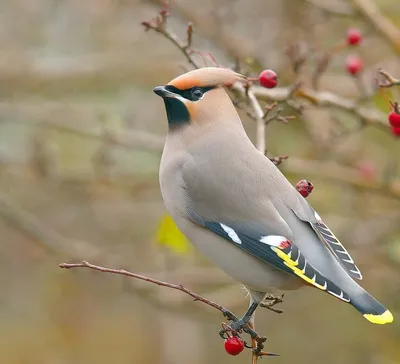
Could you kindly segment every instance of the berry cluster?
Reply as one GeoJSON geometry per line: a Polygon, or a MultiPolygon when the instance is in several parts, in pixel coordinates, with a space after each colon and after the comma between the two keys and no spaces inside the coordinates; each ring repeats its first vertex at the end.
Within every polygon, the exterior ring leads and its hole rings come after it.
{"type": "MultiPolygon", "coordinates": [[[[278,82],[278,78],[277,73],[270,69],[266,69],[261,72],[258,77],[259,84],[264,87],[270,89],[276,87],[278,82]]],[[[346,67],[348,73],[353,76],[356,77],[362,72],[364,67],[362,59],[357,55],[351,55],[347,58],[346,67]]],[[[359,45],[363,40],[362,32],[356,28],[349,28],[347,32],[346,43],[335,49],[339,50],[347,47],[345,46],[353,47],[359,45]]],[[[393,135],[400,137],[400,109],[396,104],[391,107],[392,111],[388,114],[388,119],[391,126],[391,131],[393,135]]],[[[305,198],[312,190],[308,192],[306,185],[299,187],[299,191],[305,198]]]]}
{"type": "Polygon", "coordinates": [[[360,44],[362,40],[362,34],[360,30],[356,28],[349,28],[347,32],[347,44],[353,46],[360,44]]]}
{"type": "MultiPolygon", "coordinates": [[[[262,71],[259,75],[258,80],[261,86],[268,88],[273,88],[277,86],[277,82],[278,78],[276,73],[273,70],[267,69],[262,71]]],[[[354,76],[360,73],[363,69],[363,63],[361,58],[357,56],[353,55],[348,57],[346,64],[347,72],[354,76]]],[[[350,28],[347,32],[347,45],[352,46],[357,46],[362,42],[363,38],[362,34],[360,30],[355,28],[350,28]]]]}
{"type": "MultiPolygon", "coordinates": [[[[347,58],[346,65],[347,72],[352,75],[355,76],[362,72],[363,68],[363,64],[362,60],[359,56],[353,55],[352,55],[347,58]]],[[[359,45],[362,41],[363,38],[360,30],[355,28],[350,28],[347,32],[347,45],[351,46],[355,46],[359,45]]]]}
{"type": "Polygon", "coordinates": [[[394,107],[394,110],[389,113],[388,118],[389,122],[391,126],[391,130],[392,134],[398,137],[400,136],[400,113],[398,113],[397,107],[394,107]]]}

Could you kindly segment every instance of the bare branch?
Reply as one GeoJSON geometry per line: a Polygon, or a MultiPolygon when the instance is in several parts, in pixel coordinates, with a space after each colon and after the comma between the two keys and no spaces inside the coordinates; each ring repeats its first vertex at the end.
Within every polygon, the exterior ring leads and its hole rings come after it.
{"type": "Polygon", "coordinates": [[[397,53],[400,53],[400,29],[381,13],[377,5],[376,1],[370,0],[352,0],[352,2],[357,9],[364,17],[367,21],[371,24],[387,39],[397,53]]]}
{"type": "Polygon", "coordinates": [[[278,104],[279,103],[275,102],[274,103],[266,107],[265,106],[265,110],[263,118],[265,125],[267,125],[271,122],[275,120],[280,122],[287,123],[291,120],[295,119],[295,116],[285,116],[281,115],[281,114],[283,110],[282,108],[277,108],[278,104]],[[271,116],[270,113],[276,108],[275,112],[271,116]]]}
{"type": "Polygon", "coordinates": [[[353,17],[356,13],[354,7],[349,4],[346,3],[341,1],[334,4],[327,3],[325,0],[302,0],[304,1],[314,6],[315,6],[328,13],[339,16],[351,16],[353,17]]]}
{"type": "Polygon", "coordinates": [[[190,48],[192,44],[193,32],[193,26],[192,22],[189,22],[187,28],[187,42],[185,47],[186,49],[190,48]]]}
{"type": "Polygon", "coordinates": [[[281,164],[284,160],[288,159],[289,156],[278,156],[274,157],[269,157],[269,158],[273,164],[274,163],[277,166],[281,164]]]}
{"type": "Polygon", "coordinates": [[[378,72],[380,74],[385,78],[385,80],[384,82],[380,82],[378,83],[379,87],[386,88],[400,85],[400,80],[394,77],[388,72],[382,69],[379,69],[378,72]]]}
{"type": "Polygon", "coordinates": [[[343,166],[335,162],[331,162],[314,160],[305,160],[292,157],[284,164],[285,171],[292,173],[307,175],[315,175],[321,178],[340,182],[354,187],[360,190],[366,190],[372,193],[376,193],[390,198],[400,200],[400,181],[398,180],[387,181],[371,180],[366,180],[360,177],[359,171],[354,168],[343,166]]]}
{"type": "Polygon", "coordinates": [[[172,32],[167,29],[166,24],[166,16],[162,14],[163,10],[160,10],[161,18],[157,18],[150,21],[143,21],[141,24],[144,26],[146,31],[153,30],[161,34],[166,38],[172,42],[183,54],[189,63],[195,68],[200,68],[200,67],[191,55],[193,53],[190,47],[192,40],[193,28],[189,22],[187,30],[187,42],[186,44],[178,37],[172,32]]]}
{"type": "Polygon", "coordinates": [[[255,95],[251,89],[248,89],[247,94],[247,96],[251,104],[253,109],[254,109],[256,121],[256,148],[260,151],[264,153],[265,153],[266,147],[265,134],[265,130],[264,113],[255,95]]]}
{"type": "MultiPolygon", "coordinates": [[[[131,149],[142,149],[157,152],[161,151],[164,144],[164,139],[162,136],[147,132],[143,130],[130,129],[109,134],[108,141],[112,144],[131,149]]],[[[95,127],[82,123],[78,125],[74,125],[70,123],[62,122],[52,119],[48,122],[46,113],[51,114],[51,108],[47,109],[43,105],[41,117],[36,120],[32,118],[23,118],[16,120],[12,120],[13,123],[23,123],[43,128],[54,129],[63,132],[81,136],[86,138],[99,139],[104,139],[104,133],[99,127],[95,127]]],[[[12,121],[5,120],[0,122],[4,124],[12,121]]],[[[2,113],[2,105],[0,105],[0,116],[2,113]]],[[[25,112],[21,109],[20,114],[25,112]]],[[[27,115],[29,112],[29,107],[26,113],[27,115]]]]}
{"type": "Polygon", "coordinates": [[[5,195],[0,194],[0,215],[21,230],[27,235],[34,238],[32,239],[46,249],[53,252],[61,252],[74,255],[79,255],[84,254],[90,257],[95,257],[99,252],[97,248],[83,241],[77,241],[64,237],[44,224],[34,215],[18,206],[12,199],[5,195]]]}
{"type": "MultiPolygon", "coordinates": [[[[196,293],[181,285],[170,283],[135,273],[122,269],[117,269],[109,268],[92,264],[86,261],[82,261],[81,263],[62,263],[58,266],[65,269],[80,268],[86,268],[106,273],[121,275],[155,284],[159,286],[165,287],[185,293],[194,299],[194,301],[199,301],[219,311],[229,320],[237,320],[233,313],[221,305],[196,293]]],[[[255,353],[256,357],[269,356],[277,356],[277,354],[270,353],[262,351],[266,338],[258,335],[254,338],[257,345],[253,350],[253,354],[255,353]]],[[[263,307],[267,307],[273,311],[272,306],[281,302],[282,302],[282,297],[276,297],[269,295],[266,299],[271,302],[264,304],[263,307]]],[[[237,332],[233,330],[227,325],[222,323],[223,330],[219,333],[230,331],[233,335],[238,336],[242,331],[237,332]]],[[[246,329],[242,329],[246,332],[246,329]]],[[[245,343],[248,348],[249,346],[245,343]]]]}
{"type": "Polygon", "coordinates": [[[137,279],[155,284],[159,286],[167,287],[176,290],[183,292],[192,297],[195,301],[199,301],[208,305],[218,310],[225,315],[229,312],[226,308],[222,306],[217,303],[203,297],[197,294],[181,285],[169,283],[156,279],[144,276],[139,274],[133,273],[123,269],[116,269],[108,268],[92,264],[86,261],[82,261],[81,263],[61,263],[58,267],[67,269],[76,268],[88,268],[94,270],[102,272],[115,274],[122,275],[137,279]]]}

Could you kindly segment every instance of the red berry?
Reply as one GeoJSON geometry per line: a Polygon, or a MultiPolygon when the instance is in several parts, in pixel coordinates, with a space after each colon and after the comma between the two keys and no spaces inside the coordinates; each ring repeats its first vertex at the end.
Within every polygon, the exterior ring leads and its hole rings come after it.
{"type": "Polygon", "coordinates": [[[393,111],[389,114],[388,118],[389,122],[392,127],[400,127],[400,114],[397,113],[393,111]]]}
{"type": "Polygon", "coordinates": [[[362,40],[362,34],[360,30],[356,28],[349,28],[347,32],[347,43],[350,45],[358,45],[362,40]]]}
{"type": "Polygon", "coordinates": [[[400,136],[400,127],[391,126],[391,130],[392,134],[398,137],[400,136]]]}
{"type": "Polygon", "coordinates": [[[268,88],[272,88],[276,87],[277,83],[277,74],[272,70],[268,69],[263,71],[262,71],[259,76],[259,81],[261,86],[268,88]]]}
{"type": "Polygon", "coordinates": [[[234,336],[232,336],[224,340],[225,341],[224,346],[227,353],[231,355],[237,355],[242,352],[244,348],[244,344],[242,340],[238,337],[234,336]]]}
{"type": "Polygon", "coordinates": [[[363,63],[361,59],[357,56],[349,56],[347,60],[346,65],[347,70],[350,74],[355,75],[359,73],[363,70],[363,63]]]}
{"type": "Polygon", "coordinates": [[[313,190],[314,187],[312,183],[304,179],[299,181],[298,181],[296,185],[296,190],[305,198],[309,196],[313,190]]]}

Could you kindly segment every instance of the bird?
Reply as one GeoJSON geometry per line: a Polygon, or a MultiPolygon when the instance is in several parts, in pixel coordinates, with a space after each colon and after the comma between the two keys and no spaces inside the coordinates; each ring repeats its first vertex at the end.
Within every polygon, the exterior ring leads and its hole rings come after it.
{"type": "Polygon", "coordinates": [[[154,93],[162,97],[165,106],[168,128],[159,169],[160,187],[165,206],[175,223],[190,242],[214,264],[246,288],[250,297],[249,307],[240,319],[231,314],[232,330],[243,330],[251,335],[256,336],[250,325],[256,310],[269,292],[294,290],[304,286],[311,286],[335,297],[338,301],[350,304],[372,324],[387,324],[393,321],[393,314],[355,281],[362,279],[362,274],[347,250],[315,210],[292,185],[283,174],[263,153],[256,149],[246,133],[239,115],[225,88],[237,83],[247,84],[246,77],[229,69],[218,67],[206,67],[190,71],[175,78],[167,84],[153,88],[154,93]]]}

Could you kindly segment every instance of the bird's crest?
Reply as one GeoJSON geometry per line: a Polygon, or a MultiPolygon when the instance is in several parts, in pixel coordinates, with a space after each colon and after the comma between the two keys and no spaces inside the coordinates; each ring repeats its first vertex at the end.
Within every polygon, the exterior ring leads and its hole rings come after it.
{"type": "Polygon", "coordinates": [[[197,86],[202,87],[221,86],[225,86],[230,87],[236,82],[246,83],[248,79],[244,76],[229,69],[213,67],[205,67],[207,68],[202,68],[191,71],[179,76],[168,83],[168,85],[171,85],[181,90],[185,90],[197,86]]]}

